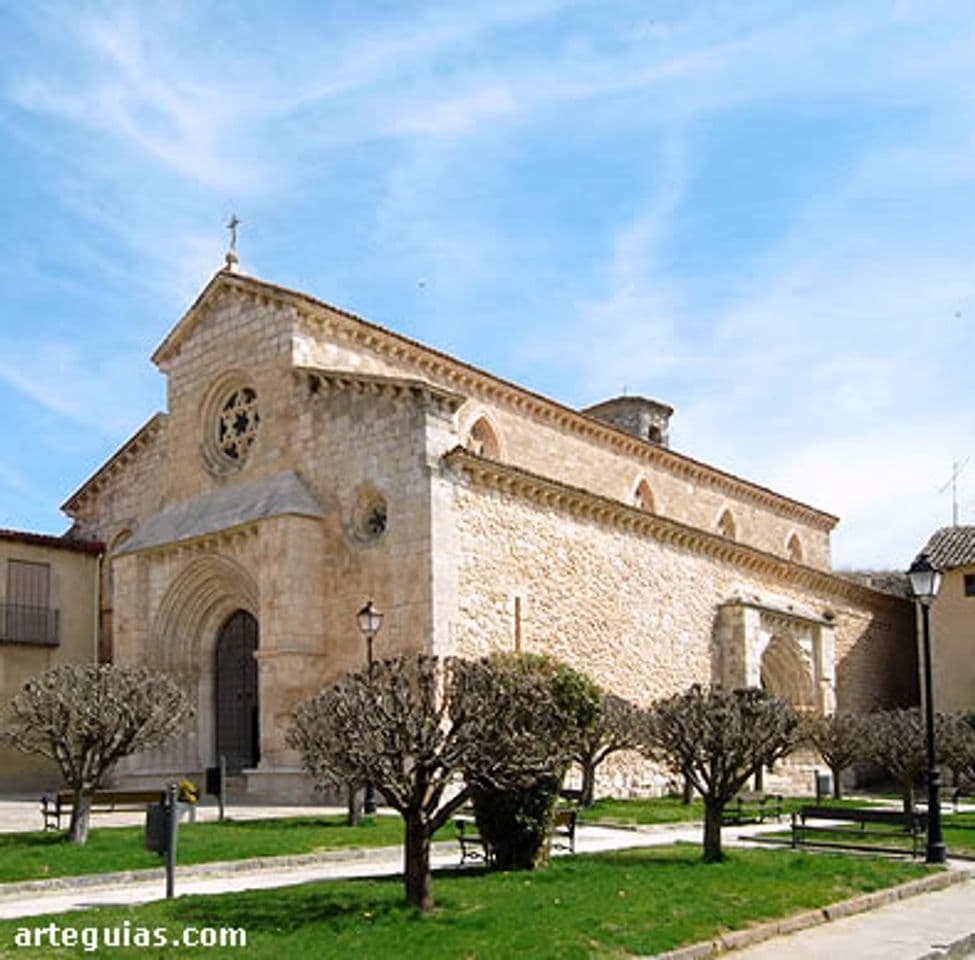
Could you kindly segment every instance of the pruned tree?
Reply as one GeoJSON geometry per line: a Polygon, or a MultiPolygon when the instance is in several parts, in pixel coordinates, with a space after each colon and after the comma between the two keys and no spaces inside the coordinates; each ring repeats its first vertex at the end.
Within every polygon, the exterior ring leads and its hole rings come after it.
{"type": "Polygon", "coordinates": [[[578,747],[573,758],[582,770],[581,807],[590,807],[594,801],[596,771],[600,764],[612,754],[624,750],[638,750],[645,744],[647,716],[645,711],[630,701],[604,690],[600,697],[600,710],[593,724],[581,733],[578,747]]]}
{"type": "Polygon", "coordinates": [[[501,870],[532,869],[547,862],[555,806],[564,775],[581,742],[599,714],[600,692],[591,679],[556,659],[545,655],[500,653],[468,665],[463,673],[465,694],[470,701],[479,704],[478,737],[472,743],[464,770],[471,790],[479,832],[491,852],[494,865],[501,870]]]}
{"type": "Polygon", "coordinates": [[[939,755],[944,766],[952,772],[952,782],[955,787],[960,786],[962,782],[968,779],[975,779],[975,728],[965,714],[945,714],[938,716],[936,731],[939,755]]]}
{"type": "Polygon", "coordinates": [[[158,748],[178,733],[194,712],[185,694],[169,676],[141,667],[63,664],[27,681],[9,705],[3,727],[2,739],[23,752],[44,756],[58,764],[64,783],[74,794],[69,833],[70,841],[83,845],[87,840],[92,796],[120,758],[144,750],[158,748]]]}
{"type": "Polygon", "coordinates": [[[702,796],[705,808],[703,855],[706,863],[722,860],[721,827],[724,807],[744,785],[760,763],[770,764],[788,753],[796,743],[799,719],[788,703],[757,688],[732,690],[694,685],[686,691],[658,702],[651,707],[648,737],[652,755],[668,764],[674,772],[684,776],[702,796]]]}
{"type": "Polygon", "coordinates": [[[837,713],[827,716],[816,716],[805,718],[802,724],[801,738],[810,744],[820,755],[831,771],[833,783],[833,798],[838,800],[842,798],[841,774],[857,760],[866,758],[866,721],[862,715],[850,713],[837,713]]]}
{"type": "Polygon", "coordinates": [[[301,754],[303,764],[321,784],[372,783],[405,821],[404,882],[407,903],[425,912],[433,908],[430,850],[431,837],[471,795],[467,786],[452,794],[448,790],[462,774],[476,779],[478,784],[507,787],[529,784],[553,769],[553,743],[566,743],[567,754],[557,747],[556,758],[563,763],[574,745],[566,715],[552,706],[570,701],[579,675],[559,669],[543,680],[529,671],[519,680],[490,657],[475,661],[419,655],[375,662],[371,679],[367,671],[349,674],[298,707],[286,740],[301,754]]]}
{"type": "Polygon", "coordinates": [[[927,760],[926,747],[925,722],[920,709],[910,708],[874,712],[866,716],[865,748],[868,758],[884,768],[901,788],[905,816],[912,815],[914,803],[914,782],[925,768],[927,760]]]}
{"type": "Polygon", "coordinates": [[[459,693],[457,673],[464,661],[420,655],[375,661],[371,677],[367,671],[351,673],[297,708],[286,742],[300,752],[303,763],[320,783],[336,785],[370,782],[383,794],[385,801],[401,815],[405,824],[404,879],[407,903],[425,912],[433,907],[430,861],[430,838],[467,799],[466,789],[444,800],[445,791],[462,769],[470,751],[473,720],[463,693],[459,693]]]}

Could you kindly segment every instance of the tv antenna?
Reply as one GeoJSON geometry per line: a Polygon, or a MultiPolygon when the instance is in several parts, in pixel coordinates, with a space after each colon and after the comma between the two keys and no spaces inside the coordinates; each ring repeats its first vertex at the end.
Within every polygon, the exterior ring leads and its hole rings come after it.
{"type": "Polygon", "coordinates": [[[954,461],[952,465],[952,473],[950,479],[938,490],[939,494],[945,492],[950,486],[952,495],[952,526],[956,527],[959,525],[958,508],[957,481],[959,476],[969,462],[970,457],[966,457],[962,462],[954,461]]]}

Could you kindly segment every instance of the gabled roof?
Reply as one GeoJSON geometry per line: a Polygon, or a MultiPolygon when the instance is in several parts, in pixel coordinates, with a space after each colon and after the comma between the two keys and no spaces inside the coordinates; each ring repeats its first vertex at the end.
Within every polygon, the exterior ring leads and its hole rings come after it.
{"type": "Polygon", "coordinates": [[[155,437],[166,420],[166,414],[156,413],[104,463],[62,504],[60,509],[72,517],[86,495],[94,492],[116,471],[120,469],[136,455],[140,449],[155,437]]]}
{"type": "Polygon", "coordinates": [[[921,552],[926,553],[934,566],[942,571],[966,565],[975,565],[975,526],[955,526],[941,528],[932,535],[921,552]]]}
{"type": "Polygon", "coordinates": [[[469,395],[478,391],[492,398],[505,398],[517,409],[548,423],[557,423],[581,435],[596,438],[626,452],[652,457],[666,467],[696,482],[705,482],[800,519],[818,529],[829,532],[839,520],[836,516],[671,449],[634,436],[596,418],[492,374],[463,361],[303,292],[292,290],[239,272],[223,269],[216,273],[188,310],[152,355],[152,361],[159,366],[175,354],[203,317],[209,300],[225,289],[250,292],[316,315],[325,310],[335,317],[350,321],[349,330],[356,342],[387,355],[397,362],[409,357],[421,372],[459,392],[469,395]]]}

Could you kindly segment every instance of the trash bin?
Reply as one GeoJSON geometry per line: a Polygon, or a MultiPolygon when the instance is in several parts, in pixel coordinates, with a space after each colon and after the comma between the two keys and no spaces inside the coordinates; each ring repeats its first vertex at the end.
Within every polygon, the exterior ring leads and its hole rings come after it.
{"type": "Polygon", "coordinates": [[[817,803],[832,796],[832,778],[830,773],[822,773],[815,771],[815,790],[817,803]]]}
{"type": "Polygon", "coordinates": [[[221,791],[220,788],[221,784],[220,779],[221,770],[219,766],[207,767],[205,773],[205,794],[212,796],[219,796],[221,791]]]}
{"type": "Polygon", "coordinates": [[[154,803],[147,807],[144,844],[147,851],[159,854],[164,854],[166,850],[166,811],[163,803],[154,803]]]}

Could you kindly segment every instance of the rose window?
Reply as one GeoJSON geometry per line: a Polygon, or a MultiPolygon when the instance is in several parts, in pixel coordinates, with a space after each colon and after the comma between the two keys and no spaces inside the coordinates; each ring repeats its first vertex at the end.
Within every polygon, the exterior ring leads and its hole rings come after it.
{"type": "Polygon", "coordinates": [[[249,387],[242,387],[232,392],[223,405],[217,419],[217,447],[223,455],[236,462],[242,462],[254,441],[260,420],[256,391],[249,387]]]}

